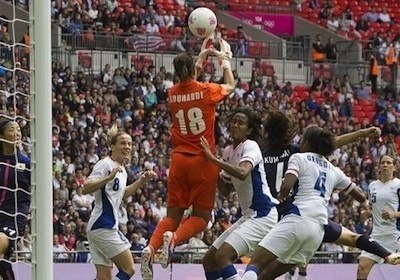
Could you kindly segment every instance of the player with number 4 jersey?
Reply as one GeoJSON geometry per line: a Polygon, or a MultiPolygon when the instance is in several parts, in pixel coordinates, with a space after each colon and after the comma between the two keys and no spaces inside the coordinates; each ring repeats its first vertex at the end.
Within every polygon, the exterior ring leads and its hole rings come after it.
{"type": "MultiPolygon", "coordinates": [[[[288,162],[291,155],[299,152],[299,147],[290,144],[296,128],[295,122],[281,111],[272,108],[268,113],[263,123],[264,131],[266,135],[265,139],[265,143],[259,143],[262,148],[267,179],[272,194],[275,198],[280,189],[283,177],[288,167],[288,162]]],[[[388,251],[378,243],[366,235],[359,235],[340,225],[330,220],[325,227],[325,234],[322,242],[334,243],[358,248],[367,251],[380,257],[390,264],[397,264],[400,256],[399,254],[388,251]]],[[[375,137],[380,135],[380,129],[375,127],[371,127],[335,137],[335,146],[339,147],[356,140],[356,138],[370,136],[375,137]]],[[[277,272],[274,276],[277,277],[287,271],[287,268],[281,266],[279,262],[275,261],[273,270],[277,272]]],[[[290,198],[277,206],[278,212],[283,213],[290,207],[290,198]]],[[[349,189],[345,192],[355,197],[358,200],[365,199],[359,195],[361,194],[359,188],[349,189]]],[[[306,268],[301,268],[299,272],[299,279],[306,279],[306,268]]],[[[284,279],[291,279],[291,275],[288,272],[284,279]]]]}

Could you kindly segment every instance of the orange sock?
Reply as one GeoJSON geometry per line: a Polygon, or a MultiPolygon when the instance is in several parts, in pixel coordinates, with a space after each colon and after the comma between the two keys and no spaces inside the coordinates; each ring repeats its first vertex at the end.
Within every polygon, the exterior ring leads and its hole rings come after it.
{"type": "Polygon", "coordinates": [[[189,239],[205,229],[207,225],[207,223],[203,218],[195,216],[190,216],[184,223],[179,226],[175,233],[175,245],[177,245],[182,242],[189,240],[189,239]]]}
{"type": "Polygon", "coordinates": [[[149,243],[149,245],[153,247],[154,251],[152,252],[157,252],[160,247],[162,246],[163,242],[163,234],[167,231],[175,231],[178,225],[177,224],[173,219],[169,217],[166,217],[160,221],[157,226],[154,232],[153,233],[149,243]]]}

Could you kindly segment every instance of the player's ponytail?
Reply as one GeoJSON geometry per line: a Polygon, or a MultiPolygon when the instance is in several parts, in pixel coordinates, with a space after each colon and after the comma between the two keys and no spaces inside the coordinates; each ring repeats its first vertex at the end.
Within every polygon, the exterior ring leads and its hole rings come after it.
{"type": "Polygon", "coordinates": [[[195,65],[192,57],[189,55],[185,53],[181,53],[174,58],[173,63],[175,71],[176,76],[178,77],[180,81],[187,81],[191,79],[193,79],[195,72],[195,65]]]}

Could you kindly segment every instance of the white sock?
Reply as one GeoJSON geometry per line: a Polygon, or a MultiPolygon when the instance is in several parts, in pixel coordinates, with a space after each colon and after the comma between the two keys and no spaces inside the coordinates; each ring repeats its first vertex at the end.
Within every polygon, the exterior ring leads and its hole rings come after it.
{"type": "Polygon", "coordinates": [[[242,278],[242,280],[257,280],[258,277],[255,271],[246,271],[242,278]]]}
{"type": "Polygon", "coordinates": [[[298,275],[297,280],[307,280],[307,277],[306,276],[298,275]]]}

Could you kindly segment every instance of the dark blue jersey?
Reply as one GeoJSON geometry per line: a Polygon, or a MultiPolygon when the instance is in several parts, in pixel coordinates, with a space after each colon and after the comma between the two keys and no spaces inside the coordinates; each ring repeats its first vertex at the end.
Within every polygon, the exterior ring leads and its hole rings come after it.
{"type": "Polygon", "coordinates": [[[30,170],[31,166],[30,159],[25,154],[18,152],[16,156],[14,155],[8,156],[0,154],[0,227],[5,227],[3,226],[11,227],[17,231],[16,224],[17,223],[19,234],[23,234],[23,229],[26,223],[27,218],[26,217],[29,213],[31,192],[30,185],[30,170]]]}
{"type": "Polygon", "coordinates": [[[286,171],[288,167],[288,162],[291,155],[299,152],[299,148],[296,146],[290,145],[282,149],[267,148],[267,149],[263,151],[263,155],[265,170],[267,178],[268,185],[271,191],[272,196],[276,198],[279,191],[286,171]]]}

